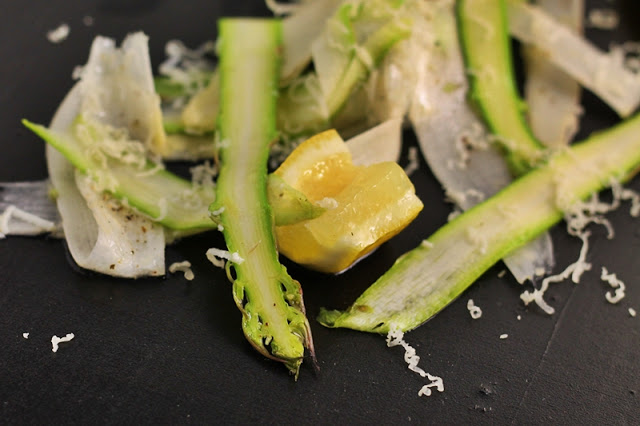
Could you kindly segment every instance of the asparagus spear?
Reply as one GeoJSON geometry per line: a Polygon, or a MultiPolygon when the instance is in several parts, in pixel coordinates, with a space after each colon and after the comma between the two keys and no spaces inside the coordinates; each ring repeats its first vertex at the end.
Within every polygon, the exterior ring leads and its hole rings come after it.
{"type": "Polygon", "coordinates": [[[220,169],[215,202],[210,208],[222,227],[227,246],[236,261],[230,267],[234,270],[233,289],[234,300],[243,314],[242,327],[249,342],[263,355],[282,362],[297,376],[306,346],[313,353],[311,334],[305,312],[300,284],[290,277],[285,268],[279,261],[273,231],[274,221],[267,197],[267,165],[270,143],[277,138],[275,120],[281,44],[281,25],[279,21],[264,19],[223,19],[219,21],[220,41],[220,115],[218,120],[220,169]]]}

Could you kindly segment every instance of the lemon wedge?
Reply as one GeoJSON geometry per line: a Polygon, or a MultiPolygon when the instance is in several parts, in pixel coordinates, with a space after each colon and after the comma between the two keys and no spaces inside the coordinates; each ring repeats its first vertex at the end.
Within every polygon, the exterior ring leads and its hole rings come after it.
{"type": "Polygon", "coordinates": [[[352,163],[351,154],[347,146],[335,130],[328,130],[308,139],[297,147],[274,173],[280,177],[288,184],[301,192],[312,202],[326,209],[321,216],[291,225],[275,227],[279,251],[290,259],[311,269],[329,273],[338,273],[348,268],[358,260],[401,231],[418,215],[424,205],[417,196],[413,185],[402,168],[396,162],[384,162],[366,166],[357,166],[352,163]]]}

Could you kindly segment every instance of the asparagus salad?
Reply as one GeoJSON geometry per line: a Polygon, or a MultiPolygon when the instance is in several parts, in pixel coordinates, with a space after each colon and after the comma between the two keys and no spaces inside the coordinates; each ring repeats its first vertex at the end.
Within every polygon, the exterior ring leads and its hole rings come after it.
{"type": "MultiPolygon", "coordinates": [[[[549,284],[571,278],[576,283],[588,269],[589,223],[611,226],[603,214],[625,203],[634,217],[640,213],[640,197],[624,185],[640,166],[640,117],[634,114],[640,101],[640,79],[630,58],[640,50],[632,42],[605,53],[583,37],[583,1],[465,0],[302,0],[290,3],[267,2],[275,17],[220,19],[217,38],[191,50],[175,40],[167,45],[167,57],[154,77],[145,33],[133,32],[121,42],[98,35],[74,84],[50,123],[34,123],[27,115],[22,124],[46,142],[47,181],[0,184],[0,236],[50,234],[64,239],[74,263],[84,269],[120,278],[139,278],[183,271],[186,279],[194,279],[189,261],[165,265],[165,246],[207,232],[222,232],[226,247],[212,246],[203,256],[226,271],[246,339],[262,355],[282,363],[297,378],[303,359],[317,365],[311,324],[385,334],[388,346],[402,346],[410,369],[429,380],[419,395],[444,391],[444,380],[417,367],[419,357],[402,336],[439,313],[501,259],[522,288],[521,302],[553,315],[555,306],[544,297],[549,284]],[[345,309],[326,305],[315,319],[306,313],[302,289],[306,287],[284,265],[292,261],[318,273],[335,274],[360,266],[358,262],[399,233],[428,207],[430,200],[418,198],[410,177],[420,172],[417,147],[402,148],[402,134],[413,129],[424,159],[454,208],[448,221],[402,256],[345,309]],[[579,127],[581,87],[598,96],[620,117],[619,124],[574,142],[579,127]],[[556,265],[549,229],[564,219],[568,232],[583,243],[578,260],[568,265],[556,265]],[[600,201],[597,192],[611,188],[611,201],[600,201]],[[189,164],[189,173],[176,173],[174,163],[189,164]],[[516,66],[524,68],[524,86],[513,71],[516,66]],[[402,151],[408,154],[404,169],[398,165],[402,151]]],[[[606,300],[615,304],[624,298],[625,283],[604,268],[601,278],[613,287],[606,300]]],[[[473,318],[481,318],[482,310],[469,299],[468,308],[473,318]]]]}

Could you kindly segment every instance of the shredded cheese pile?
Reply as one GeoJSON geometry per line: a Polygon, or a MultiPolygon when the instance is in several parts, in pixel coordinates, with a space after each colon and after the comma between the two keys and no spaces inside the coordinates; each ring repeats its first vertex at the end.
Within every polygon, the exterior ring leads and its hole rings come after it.
{"type": "MultiPolygon", "coordinates": [[[[542,282],[540,288],[532,291],[524,291],[520,297],[526,306],[533,301],[544,311],[551,316],[556,310],[548,304],[543,297],[548,288],[550,283],[562,282],[570,277],[573,282],[578,284],[583,273],[590,270],[592,266],[586,259],[589,248],[590,231],[584,229],[590,224],[594,223],[604,226],[607,231],[607,237],[610,239],[614,237],[614,230],[609,220],[603,215],[620,207],[622,201],[631,201],[630,216],[637,217],[640,213],[640,195],[630,189],[624,188],[618,181],[610,181],[613,198],[611,203],[602,202],[596,193],[587,201],[575,203],[566,210],[565,218],[568,233],[578,238],[583,242],[578,259],[559,274],[546,277],[542,282]]],[[[602,279],[608,282],[616,289],[615,294],[607,293],[607,300],[612,303],[616,303],[624,297],[624,284],[618,285],[619,280],[613,275],[603,272],[602,279]]]]}

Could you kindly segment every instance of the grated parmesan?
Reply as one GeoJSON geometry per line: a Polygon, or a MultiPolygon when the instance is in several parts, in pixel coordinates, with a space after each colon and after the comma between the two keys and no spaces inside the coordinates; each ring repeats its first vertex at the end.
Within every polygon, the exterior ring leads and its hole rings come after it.
{"type": "Polygon", "coordinates": [[[191,269],[191,263],[188,261],[183,261],[181,262],[175,262],[169,266],[169,272],[174,273],[179,271],[184,273],[184,278],[190,281],[196,277],[191,269]]]}
{"type": "Polygon", "coordinates": [[[636,317],[637,313],[635,309],[633,308],[628,308],[629,315],[632,317],[636,317]]]}
{"type": "Polygon", "coordinates": [[[502,334],[498,337],[502,340],[504,340],[508,338],[508,334],[504,333],[506,334],[502,334]]]}
{"type": "Polygon", "coordinates": [[[603,9],[594,9],[590,10],[587,18],[588,20],[588,25],[591,27],[603,30],[612,30],[618,27],[620,19],[619,15],[615,9],[609,8],[603,9]]]}
{"type": "Polygon", "coordinates": [[[218,209],[210,212],[210,215],[213,216],[219,216],[224,212],[225,208],[224,206],[223,206],[218,209]]]}
{"type": "Polygon", "coordinates": [[[215,248],[209,248],[206,253],[207,258],[213,265],[221,268],[225,268],[225,259],[233,263],[240,264],[244,262],[244,259],[236,252],[231,253],[228,251],[215,248]]]}
{"type": "Polygon", "coordinates": [[[418,151],[417,147],[409,147],[408,154],[408,164],[404,167],[405,175],[410,176],[419,169],[418,151]]]}
{"type": "Polygon", "coordinates": [[[68,36],[70,32],[70,27],[66,23],[62,23],[56,28],[50,31],[48,31],[46,35],[48,40],[52,43],[59,43],[65,40],[68,36]]]}
{"type": "Polygon", "coordinates": [[[5,238],[8,234],[29,235],[40,233],[54,232],[56,229],[56,224],[19,208],[17,206],[12,204],[7,207],[0,215],[0,239],[5,238]],[[24,223],[32,227],[31,232],[27,233],[21,232],[16,229],[12,229],[10,225],[13,218],[24,223]]]}
{"type": "MultiPolygon", "coordinates": [[[[607,231],[607,237],[610,239],[614,237],[614,230],[611,224],[603,215],[616,209],[620,206],[622,201],[631,201],[630,215],[634,217],[640,215],[640,195],[628,188],[623,188],[619,182],[612,180],[610,184],[613,197],[611,203],[601,202],[597,194],[593,194],[589,200],[573,203],[570,207],[565,209],[565,220],[567,224],[567,230],[570,235],[580,238],[582,242],[579,258],[559,274],[546,277],[542,282],[540,287],[532,292],[528,291],[523,292],[520,297],[526,306],[533,301],[544,311],[550,315],[556,311],[544,299],[544,294],[547,290],[550,283],[562,282],[570,277],[574,283],[578,283],[583,273],[590,270],[592,265],[586,261],[589,245],[590,232],[584,230],[589,224],[594,223],[604,226],[607,231]]],[[[607,300],[611,303],[616,303],[624,297],[624,283],[622,287],[616,286],[615,295],[607,292],[607,300]]],[[[562,191],[558,191],[556,203],[560,206],[564,205],[562,198],[562,191]]]]}
{"type": "Polygon", "coordinates": [[[190,168],[191,178],[192,182],[194,185],[206,188],[211,188],[215,187],[215,178],[218,174],[218,170],[216,164],[213,164],[209,161],[205,161],[204,163],[190,168]]]}
{"type": "Polygon", "coordinates": [[[52,351],[53,352],[57,352],[58,350],[60,342],[61,343],[69,342],[70,341],[75,337],[73,333],[70,333],[63,337],[59,337],[55,335],[51,337],[52,351]]]}
{"type": "Polygon", "coordinates": [[[386,342],[388,347],[401,346],[405,349],[404,361],[408,364],[408,369],[431,381],[429,384],[423,386],[418,392],[418,396],[430,396],[432,392],[431,388],[435,388],[439,392],[444,392],[444,386],[442,378],[429,374],[416,365],[419,363],[420,357],[416,353],[415,349],[412,347],[403,339],[404,333],[399,330],[390,330],[387,335],[386,342]]]}
{"type": "Polygon", "coordinates": [[[29,338],[29,334],[31,333],[26,332],[22,334],[22,335],[24,339],[28,339],[29,338]]]}
{"type": "Polygon", "coordinates": [[[315,204],[320,207],[330,210],[334,209],[338,207],[338,203],[336,199],[334,198],[328,197],[324,197],[324,198],[316,202],[315,204]]]}
{"type": "Polygon", "coordinates": [[[625,286],[624,282],[618,279],[615,273],[609,273],[605,267],[602,267],[601,280],[606,282],[615,290],[612,292],[607,292],[605,296],[608,302],[612,304],[616,304],[625,297],[625,286]]]}
{"type": "Polygon", "coordinates": [[[473,319],[477,319],[481,317],[482,316],[482,312],[481,308],[475,305],[473,299],[469,299],[467,303],[467,308],[472,318],[473,319]]]}

